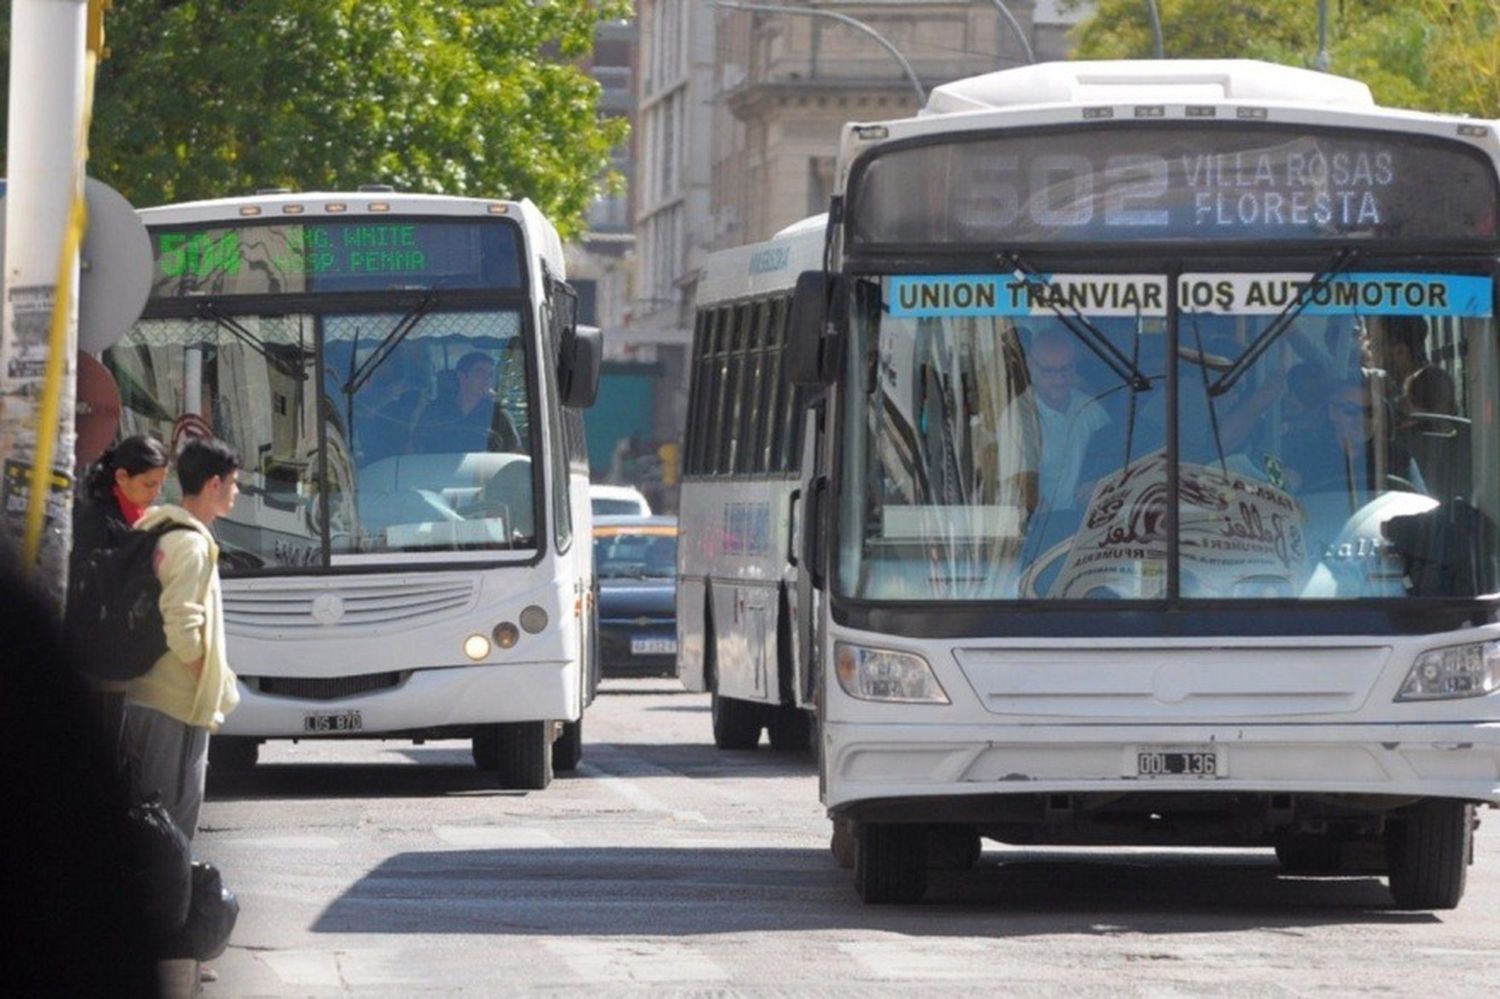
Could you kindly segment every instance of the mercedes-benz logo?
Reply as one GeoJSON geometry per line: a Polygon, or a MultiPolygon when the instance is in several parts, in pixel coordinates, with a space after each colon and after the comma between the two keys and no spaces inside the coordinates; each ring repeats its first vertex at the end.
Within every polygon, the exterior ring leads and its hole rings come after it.
{"type": "Polygon", "coordinates": [[[340,621],[344,614],[344,602],[339,595],[332,593],[322,593],[313,599],[311,606],[312,617],[319,623],[325,625],[332,625],[340,621]]]}

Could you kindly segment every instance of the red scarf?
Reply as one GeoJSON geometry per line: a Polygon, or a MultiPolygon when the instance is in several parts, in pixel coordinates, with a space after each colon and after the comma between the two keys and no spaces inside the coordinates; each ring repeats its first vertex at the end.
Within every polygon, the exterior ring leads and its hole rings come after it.
{"type": "Polygon", "coordinates": [[[113,494],[127,523],[132,526],[139,521],[146,511],[145,507],[136,506],[125,497],[119,485],[115,484],[113,488],[113,494]]]}

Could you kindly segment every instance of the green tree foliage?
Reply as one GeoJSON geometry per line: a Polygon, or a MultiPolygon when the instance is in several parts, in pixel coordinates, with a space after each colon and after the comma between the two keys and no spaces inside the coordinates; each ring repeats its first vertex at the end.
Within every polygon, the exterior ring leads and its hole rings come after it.
{"type": "MultiPolygon", "coordinates": [[[[371,181],[409,191],[530,198],[567,234],[575,234],[608,166],[610,153],[628,134],[625,120],[600,118],[598,84],[576,65],[591,50],[596,23],[629,15],[629,0],[116,0],[105,21],[109,58],[100,65],[88,169],[140,206],[229,195],[277,185],[302,190],[346,189],[371,181]]],[[[9,3],[0,4],[8,28],[9,3]]]]}
{"type": "MultiPolygon", "coordinates": [[[[1330,72],[1365,81],[1382,105],[1500,118],[1500,0],[1327,0],[1330,72]]],[[[1307,67],[1314,65],[1318,44],[1318,0],[1158,0],[1165,54],[1171,58],[1251,58],[1307,67]]],[[[1075,29],[1078,58],[1149,58],[1155,53],[1147,0],[1098,0],[1093,15],[1075,29]]]]}

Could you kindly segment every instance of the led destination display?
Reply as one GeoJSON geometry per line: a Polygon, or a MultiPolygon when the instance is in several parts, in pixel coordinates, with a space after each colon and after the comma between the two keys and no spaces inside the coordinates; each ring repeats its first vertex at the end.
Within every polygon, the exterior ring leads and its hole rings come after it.
{"type": "Polygon", "coordinates": [[[1295,130],[1282,127],[1202,127],[1141,126],[981,138],[876,151],[851,177],[850,214],[852,243],[956,244],[976,243],[1009,245],[1054,241],[1085,241],[1409,238],[1496,240],[1497,187],[1494,170],[1479,152],[1454,142],[1400,134],[1295,130]]]}
{"type": "Polygon", "coordinates": [[[151,232],[155,263],[153,298],[169,298],[389,290],[405,288],[488,289],[519,287],[520,280],[515,231],[511,224],[495,221],[359,221],[158,229],[151,232]]]}

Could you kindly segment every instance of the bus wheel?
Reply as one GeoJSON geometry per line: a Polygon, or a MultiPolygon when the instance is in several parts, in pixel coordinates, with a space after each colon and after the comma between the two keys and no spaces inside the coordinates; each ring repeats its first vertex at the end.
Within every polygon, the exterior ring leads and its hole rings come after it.
{"type": "Polygon", "coordinates": [[[493,727],[496,733],[498,756],[496,771],[501,788],[519,790],[543,790],[550,784],[553,776],[553,752],[552,723],[549,721],[499,723],[493,727]]]}
{"type": "Polygon", "coordinates": [[[812,739],[814,727],[812,715],[793,704],[786,704],[772,708],[770,721],[767,727],[771,746],[775,751],[806,752],[812,747],[812,739]]]}
{"type": "Polygon", "coordinates": [[[842,819],[833,821],[830,843],[830,849],[838,866],[844,869],[854,869],[857,850],[857,837],[856,824],[851,820],[842,819]]]}
{"type": "Polygon", "coordinates": [[[247,773],[253,769],[258,760],[259,740],[248,737],[241,737],[212,735],[209,739],[208,756],[209,770],[219,776],[247,773]]]}
{"type": "Polygon", "coordinates": [[[553,769],[559,772],[570,772],[576,769],[581,760],[583,748],[582,737],[582,716],[576,721],[563,723],[561,733],[553,745],[553,769]]]}
{"type": "Polygon", "coordinates": [[[926,891],[927,873],[927,827],[923,825],[861,822],[857,827],[858,845],[855,858],[855,883],[857,892],[866,904],[914,903],[921,900],[926,891]]]}
{"type": "Polygon", "coordinates": [[[753,750],[758,745],[763,724],[762,706],[754,703],[721,696],[715,691],[711,696],[711,714],[714,743],[717,748],[727,750],[753,750]]]}
{"type": "Polygon", "coordinates": [[[1428,910],[1451,909],[1457,905],[1465,890],[1467,867],[1472,854],[1473,806],[1465,802],[1430,798],[1413,807],[1405,818],[1391,823],[1388,828],[1389,887],[1398,908],[1428,910]]]}

